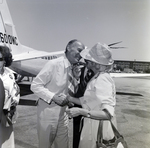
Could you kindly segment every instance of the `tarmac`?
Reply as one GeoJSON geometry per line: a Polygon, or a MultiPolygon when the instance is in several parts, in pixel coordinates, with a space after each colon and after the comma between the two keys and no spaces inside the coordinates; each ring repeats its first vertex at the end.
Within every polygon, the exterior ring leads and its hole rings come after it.
{"type": "MultiPolygon", "coordinates": [[[[122,95],[120,94],[116,96],[117,103],[116,107],[117,125],[119,131],[124,137],[127,143],[129,148],[150,148],[150,78],[145,79],[129,78],[115,78],[116,86],[117,91],[124,92],[139,93],[143,95],[141,96],[127,95],[122,95]]],[[[37,119],[36,106],[28,106],[18,105],[18,109],[19,115],[17,121],[14,125],[15,138],[16,148],[37,148],[38,146],[36,123],[37,119]]],[[[72,148],[72,120],[70,120],[70,148],[72,148]]],[[[24,96],[25,99],[31,99],[35,100],[38,98],[34,95],[24,96]]]]}

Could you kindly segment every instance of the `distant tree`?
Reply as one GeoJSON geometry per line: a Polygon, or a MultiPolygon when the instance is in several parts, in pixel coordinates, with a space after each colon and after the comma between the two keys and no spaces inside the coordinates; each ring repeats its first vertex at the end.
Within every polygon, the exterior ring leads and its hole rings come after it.
{"type": "Polygon", "coordinates": [[[121,66],[117,66],[116,69],[117,70],[123,71],[124,70],[121,66]]]}
{"type": "Polygon", "coordinates": [[[143,72],[147,73],[150,73],[150,69],[147,69],[143,72]]]}

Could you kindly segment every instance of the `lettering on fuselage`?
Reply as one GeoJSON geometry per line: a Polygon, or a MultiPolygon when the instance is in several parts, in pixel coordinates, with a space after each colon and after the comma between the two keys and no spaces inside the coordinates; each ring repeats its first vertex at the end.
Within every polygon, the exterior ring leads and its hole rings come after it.
{"type": "Polygon", "coordinates": [[[0,42],[4,43],[8,44],[6,43],[12,44],[18,46],[17,39],[18,38],[11,35],[3,34],[1,31],[0,33],[0,42]]]}

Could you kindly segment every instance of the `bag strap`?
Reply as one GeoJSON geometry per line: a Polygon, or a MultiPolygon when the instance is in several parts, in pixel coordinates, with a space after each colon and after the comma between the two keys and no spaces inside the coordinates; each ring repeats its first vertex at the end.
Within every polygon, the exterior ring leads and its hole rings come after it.
{"type": "Polygon", "coordinates": [[[114,125],[111,120],[110,121],[114,134],[117,138],[122,137],[122,136],[119,132],[114,125]]]}
{"type": "Polygon", "coordinates": [[[103,126],[103,122],[102,124],[103,120],[102,122],[100,119],[99,124],[97,136],[97,141],[98,143],[102,143],[103,137],[102,130],[103,126]]]}
{"type": "MultiPolygon", "coordinates": [[[[117,138],[122,137],[122,136],[116,128],[112,122],[110,113],[105,109],[103,111],[106,113],[109,119],[108,119],[110,122],[112,127],[113,133],[114,131],[114,136],[117,138]]],[[[103,125],[103,121],[105,120],[100,120],[99,123],[98,131],[97,136],[97,141],[98,143],[102,143],[103,137],[103,129],[102,131],[103,125]]]]}
{"type": "Polygon", "coordinates": [[[108,117],[112,127],[114,134],[117,138],[122,137],[118,130],[117,129],[112,122],[112,117],[108,110],[107,109],[103,109],[104,113],[105,112],[108,117]]]}

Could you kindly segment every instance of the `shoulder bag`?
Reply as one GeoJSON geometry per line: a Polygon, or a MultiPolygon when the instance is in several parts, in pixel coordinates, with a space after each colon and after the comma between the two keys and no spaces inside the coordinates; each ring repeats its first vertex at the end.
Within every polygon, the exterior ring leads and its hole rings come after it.
{"type": "Polygon", "coordinates": [[[103,129],[102,131],[103,125],[103,120],[100,120],[98,129],[97,138],[96,144],[97,148],[128,148],[126,141],[125,141],[123,136],[121,135],[120,134],[114,125],[111,120],[109,120],[111,124],[113,132],[114,132],[114,137],[113,141],[109,140],[111,141],[107,141],[103,140],[103,135],[102,133],[103,129]]]}

